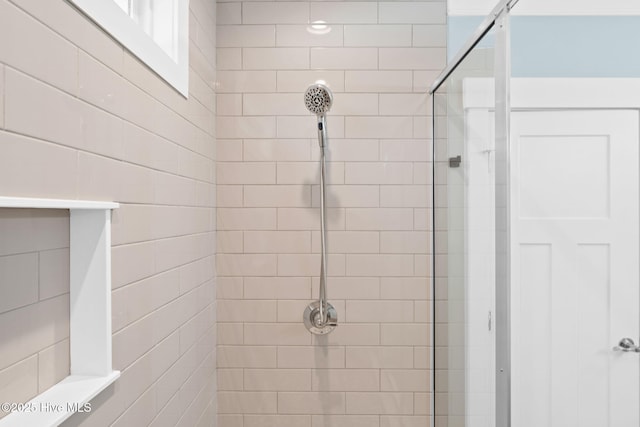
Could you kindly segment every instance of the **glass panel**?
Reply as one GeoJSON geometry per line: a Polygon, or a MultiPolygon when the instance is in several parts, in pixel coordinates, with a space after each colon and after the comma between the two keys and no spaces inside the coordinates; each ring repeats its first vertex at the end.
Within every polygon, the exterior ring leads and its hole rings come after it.
{"type": "Polygon", "coordinates": [[[511,12],[511,108],[509,196],[511,341],[511,426],[534,427],[555,425],[588,427],[640,425],[640,357],[613,350],[624,337],[640,340],[640,279],[638,269],[640,257],[640,167],[639,163],[640,57],[634,54],[640,40],[640,7],[638,2],[618,1],[547,2],[543,11],[534,0],[521,0],[511,12]]]}
{"type": "Polygon", "coordinates": [[[492,29],[474,48],[434,95],[435,134],[435,199],[434,210],[435,246],[435,366],[436,370],[435,403],[436,427],[495,427],[495,338],[494,334],[495,264],[495,124],[494,87],[495,39],[492,29]]]}

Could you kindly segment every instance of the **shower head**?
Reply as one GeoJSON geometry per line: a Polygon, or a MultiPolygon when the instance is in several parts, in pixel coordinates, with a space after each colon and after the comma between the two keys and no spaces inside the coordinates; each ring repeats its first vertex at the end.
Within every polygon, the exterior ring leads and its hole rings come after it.
{"type": "Polygon", "coordinates": [[[319,116],[322,116],[329,111],[332,105],[333,98],[331,90],[326,86],[322,84],[313,84],[307,88],[304,97],[306,108],[311,112],[319,116]]]}

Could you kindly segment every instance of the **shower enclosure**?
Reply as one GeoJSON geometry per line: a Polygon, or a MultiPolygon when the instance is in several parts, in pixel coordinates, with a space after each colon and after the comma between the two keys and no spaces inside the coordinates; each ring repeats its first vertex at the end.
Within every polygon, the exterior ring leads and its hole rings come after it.
{"type": "Polygon", "coordinates": [[[640,424],[640,245],[640,60],[633,53],[640,38],[640,8],[617,9],[610,17],[589,8],[589,2],[547,4],[547,10],[537,9],[541,1],[502,1],[482,23],[432,87],[434,130],[434,426],[439,427],[620,427],[640,424]]]}

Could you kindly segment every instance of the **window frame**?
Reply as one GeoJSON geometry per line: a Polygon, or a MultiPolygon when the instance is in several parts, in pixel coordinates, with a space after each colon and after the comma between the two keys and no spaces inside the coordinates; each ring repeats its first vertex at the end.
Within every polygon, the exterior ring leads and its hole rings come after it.
{"type": "Polygon", "coordinates": [[[178,25],[177,56],[176,61],[172,58],[130,17],[122,10],[114,0],[68,0],[127,49],[143,62],[159,76],[186,98],[188,98],[189,54],[189,0],[177,0],[177,21],[178,25]]]}

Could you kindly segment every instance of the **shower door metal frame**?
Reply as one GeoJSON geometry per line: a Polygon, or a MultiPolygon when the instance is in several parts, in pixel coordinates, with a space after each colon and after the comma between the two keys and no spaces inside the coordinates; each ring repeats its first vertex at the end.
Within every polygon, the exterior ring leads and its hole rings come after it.
{"type": "MultiPolygon", "coordinates": [[[[510,109],[510,81],[511,73],[509,12],[519,0],[502,0],[485,19],[430,87],[429,93],[432,97],[433,124],[432,129],[433,159],[436,159],[436,140],[435,93],[460,64],[489,31],[493,30],[496,37],[494,51],[495,81],[495,125],[496,149],[495,153],[496,175],[496,225],[496,238],[495,331],[496,335],[495,362],[496,371],[495,376],[496,427],[511,427],[511,410],[510,393],[511,389],[510,338],[510,244],[509,221],[510,191],[509,187],[510,165],[509,161],[510,109]]],[[[432,378],[433,389],[432,396],[431,426],[435,425],[435,356],[432,378]]],[[[433,324],[432,347],[435,353],[435,296],[433,300],[432,320],[433,324]]],[[[435,260],[436,252],[434,247],[432,251],[432,264],[435,268],[435,260]]],[[[435,295],[435,276],[432,280],[432,295],[435,295]]],[[[436,168],[433,167],[433,183],[436,183],[436,168]]],[[[433,217],[433,230],[435,230],[435,211],[433,217]]],[[[435,208],[435,187],[432,201],[435,208]]]]}

